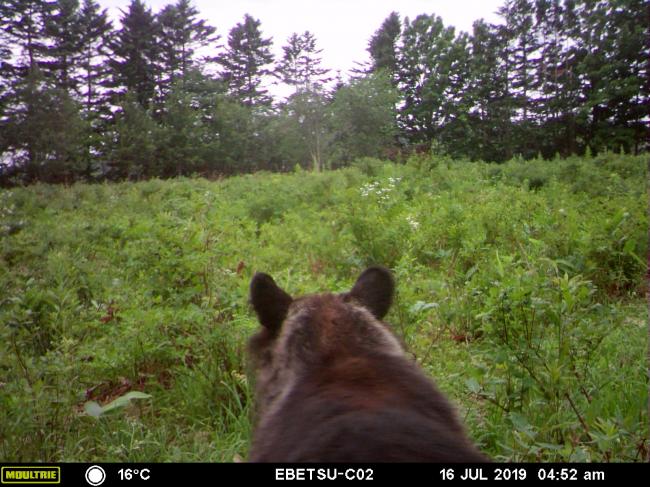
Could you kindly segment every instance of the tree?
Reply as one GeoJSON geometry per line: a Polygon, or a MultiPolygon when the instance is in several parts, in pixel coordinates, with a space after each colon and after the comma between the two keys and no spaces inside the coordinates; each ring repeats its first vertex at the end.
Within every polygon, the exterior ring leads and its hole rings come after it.
{"type": "Polygon", "coordinates": [[[265,76],[269,76],[273,73],[267,66],[273,62],[273,56],[270,50],[272,40],[263,38],[260,29],[260,21],[246,14],[243,23],[239,23],[229,31],[227,51],[215,59],[222,67],[222,78],[228,86],[229,93],[239,101],[249,107],[257,106],[261,107],[270,106],[272,99],[268,94],[268,90],[262,87],[265,76]]]}
{"type": "Polygon", "coordinates": [[[445,94],[454,75],[453,70],[460,67],[454,60],[454,29],[450,27],[445,28],[440,17],[424,15],[419,15],[412,22],[405,18],[401,44],[398,51],[398,87],[404,97],[399,116],[400,126],[411,143],[430,143],[437,139],[448,115],[445,111],[445,94]]]}
{"type": "Polygon", "coordinates": [[[161,72],[160,85],[160,90],[164,95],[169,91],[176,81],[180,80],[182,88],[189,71],[198,68],[195,56],[197,50],[217,41],[220,37],[215,35],[216,29],[207,24],[205,20],[197,19],[198,11],[191,4],[189,0],[179,0],[174,4],[166,5],[157,17],[160,33],[159,45],[160,51],[160,68],[161,72]]]}
{"type": "Polygon", "coordinates": [[[205,170],[205,159],[206,145],[209,139],[205,129],[202,113],[197,107],[196,100],[192,93],[184,90],[184,83],[178,81],[172,88],[165,99],[165,103],[156,148],[156,159],[160,169],[158,176],[169,177],[184,175],[189,175],[200,170],[205,170]]]}
{"type": "Polygon", "coordinates": [[[137,180],[161,175],[158,163],[156,149],[156,143],[159,138],[159,126],[153,119],[150,112],[143,108],[135,93],[127,93],[121,102],[114,126],[105,132],[107,151],[107,164],[102,170],[107,179],[118,180],[128,179],[137,180]]]}
{"type": "Polygon", "coordinates": [[[158,75],[156,63],[158,56],[157,42],[158,28],[151,10],[145,7],[141,0],[131,0],[128,11],[122,11],[121,22],[122,26],[110,43],[111,57],[109,64],[112,75],[111,87],[113,91],[113,95],[118,97],[123,96],[128,92],[134,93],[137,101],[144,109],[148,108],[155,94],[155,88],[158,75]]]}
{"type": "Polygon", "coordinates": [[[539,48],[534,26],[534,13],[532,0],[506,0],[501,12],[510,30],[512,42],[509,52],[511,56],[512,76],[511,86],[523,124],[528,124],[530,117],[531,91],[536,88],[534,68],[540,61],[534,58],[539,48]]]}
{"type": "MultiPolygon", "coordinates": [[[[78,114],[78,108],[67,90],[53,87],[54,80],[47,78],[50,56],[56,46],[48,35],[52,20],[60,14],[55,4],[40,0],[8,0],[0,3],[0,26],[2,30],[2,37],[8,48],[0,73],[3,79],[3,110],[0,126],[3,159],[9,160],[14,173],[22,172],[22,178],[26,181],[71,181],[78,165],[82,140],[82,126],[78,114]]],[[[71,63],[65,69],[70,72],[71,63]]]]}
{"type": "Polygon", "coordinates": [[[307,90],[297,92],[291,96],[283,107],[283,113],[292,120],[293,126],[299,142],[303,147],[308,155],[312,168],[317,171],[324,169],[325,163],[325,151],[328,145],[330,136],[328,128],[329,114],[328,107],[329,101],[323,91],[307,90]]]}
{"type": "Polygon", "coordinates": [[[615,51],[614,62],[614,71],[619,81],[614,81],[610,87],[613,110],[613,121],[625,135],[622,139],[616,138],[613,144],[638,154],[647,144],[650,133],[648,122],[650,98],[650,43],[648,43],[648,22],[650,18],[650,8],[647,2],[642,0],[616,0],[611,3],[612,15],[608,16],[615,28],[611,34],[614,38],[615,51]],[[646,22],[638,22],[645,15],[646,22]]]}
{"type": "Polygon", "coordinates": [[[110,85],[109,68],[108,64],[109,54],[109,43],[112,32],[112,24],[108,19],[107,10],[100,11],[98,5],[95,0],[85,0],[78,14],[78,26],[80,38],[80,44],[74,74],[76,88],[79,98],[82,117],[85,123],[85,167],[82,175],[87,179],[91,179],[96,174],[99,164],[97,159],[103,155],[103,140],[102,133],[107,127],[112,115],[108,98],[105,87],[110,85]]]}
{"type": "Polygon", "coordinates": [[[83,124],[79,116],[78,106],[63,89],[47,87],[43,74],[37,68],[16,86],[14,94],[17,100],[10,113],[10,123],[4,123],[2,128],[4,151],[11,155],[14,172],[20,170],[24,182],[42,181],[47,182],[72,182],[78,173],[82,155],[83,135],[83,124]]]}
{"type": "Polygon", "coordinates": [[[469,43],[469,35],[462,32],[453,39],[446,55],[445,65],[448,73],[448,79],[444,86],[442,94],[441,113],[442,114],[440,132],[438,139],[440,146],[444,152],[454,157],[468,157],[467,139],[471,132],[470,111],[472,107],[471,92],[471,79],[469,43]]]}
{"type": "Polygon", "coordinates": [[[507,59],[509,86],[509,95],[514,102],[517,130],[513,133],[514,141],[518,152],[525,157],[535,156],[540,149],[535,143],[533,126],[534,118],[531,108],[533,104],[532,95],[537,89],[537,78],[535,74],[535,67],[540,61],[534,57],[538,54],[539,46],[537,37],[534,27],[534,12],[532,0],[507,0],[498,12],[504,19],[508,42],[507,59]]]}
{"type": "Polygon", "coordinates": [[[278,75],[283,82],[295,88],[296,92],[301,91],[310,91],[319,92],[323,90],[325,84],[332,79],[326,76],[330,70],[320,67],[321,61],[320,55],[323,49],[316,49],[316,40],[313,34],[306,30],[302,35],[295,33],[291,35],[287,41],[287,45],[283,46],[284,55],[276,69],[278,75]]]}
{"type": "Polygon", "coordinates": [[[380,71],[363,78],[354,80],[348,85],[343,87],[337,91],[332,106],[331,128],[333,140],[330,151],[333,164],[342,164],[360,157],[368,156],[373,157],[385,157],[387,150],[395,145],[397,132],[395,107],[399,97],[397,90],[393,86],[389,76],[386,72],[380,71]]]}
{"type": "Polygon", "coordinates": [[[16,61],[4,65],[3,76],[16,76],[24,78],[31,72],[35,71],[43,57],[43,53],[46,49],[45,21],[50,5],[44,0],[3,0],[0,4],[0,26],[4,39],[11,48],[18,51],[16,61]]]}
{"type": "MultiPolygon", "coordinates": [[[[301,35],[295,33],[288,39],[287,44],[283,47],[284,55],[277,68],[277,75],[287,84],[296,89],[283,106],[282,114],[285,119],[283,127],[288,138],[292,140],[294,149],[297,144],[300,148],[292,152],[299,162],[308,159],[314,170],[321,170],[324,165],[324,150],[328,140],[327,123],[328,116],[327,109],[329,101],[324,89],[325,84],[332,79],[326,76],[329,70],[320,67],[321,61],[319,54],[323,51],[316,48],[316,39],[308,30],[301,35]]],[[[292,143],[285,144],[285,148],[292,146],[292,143]]]]}
{"type": "Polygon", "coordinates": [[[507,65],[507,42],[503,35],[503,29],[480,20],[474,23],[472,35],[469,40],[470,49],[469,60],[469,86],[466,95],[471,105],[469,111],[470,128],[465,136],[466,155],[472,159],[479,159],[502,162],[512,157],[511,141],[509,135],[512,131],[511,120],[514,104],[508,90],[507,65]]]}
{"type": "Polygon", "coordinates": [[[45,32],[48,44],[46,51],[48,60],[41,64],[41,68],[51,80],[54,86],[65,91],[73,96],[78,92],[78,81],[74,74],[75,67],[79,64],[82,53],[82,34],[78,0],[55,0],[45,20],[45,32]]]}
{"type": "Polygon", "coordinates": [[[575,125],[569,101],[571,88],[568,82],[566,66],[566,58],[567,32],[565,28],[565,13],[561,0],[537,0],[535,4],[535,31],[538,37],[540,50],[538,63],[534,67],[536,80],[535,84],[537,93],[534,99],[539,128],[543,136],[538,138],[539,151],[547,158],[558,152],[564,155],[570,154],[573,150],[571,142],[567,139],[573,139],[575,125]]]}
{"type": "Polygon", "coordinates": [[[401,22],[399,14],[395,12],[392,12],[384,21],[379,29],[374,33],[369,42],[367,50],[371,57],[371,63],[370,72],[376,72],[380,70],[384,70],[390,74],[392,80],[395,82],[395,78],[398,67],[397,54],[397,45],[401,32],[401,22]]]}
{"type": "Polygon", "coordinates": [[[593,152],[608,148],[616,150],[620,148],[638,151],[647,135],[647,93],[643,88],[648,75],[648,60],[650,54],[645,35],[645,29],[638,20],[647,12],[647,2],[640,0],[592,1],[582,0],[575,2],[576,16],[580,21],[573,27],[572,37],[576,40],[572,52],[577,77],[580,82],[581,102],[578,110],[579,123],[584,126],[583,135],[593,152]]]}
{"type": "Polygon", "coordinates": [[[109,54],[109,44],[112,32],[112,24],[108,18],[106,9],[100,11],[99,6],[95,0],[84,0],[79,16],[79,27],[81,35],[81,53],[77,68],[78,72],[78,81],[85,117],[90,120],[95,120],[109,111],[106,98],[102,92],[102,87],[109,85],[109,68],[108,64],[109,54]]]}
{"type": "MultiPolygon", "coordinates": [[[[9,63],[11,59],[11,50],[8,38],[4,31],[0,29],[0,121],[2,121],[4,109],[8,102],[8,97],[11,85],[12,71],[11,66],[9,63]]],[[[2,138],[0,134],[0,154],[2,151],[2,138]]]]}
{"type": "MultiPolygon", "coordinates": [[[[16,93],[19,84],[23,83],[27,76],[37,70],[46,46],[45,23],[48,7],[44,0],[5,0],[0,3],[0,107],[11,112],[11,107],[17,103],[16,93]]],[[[5,117],[2,121],[3,125],[7,125],[8,121],[5,117]]]]}

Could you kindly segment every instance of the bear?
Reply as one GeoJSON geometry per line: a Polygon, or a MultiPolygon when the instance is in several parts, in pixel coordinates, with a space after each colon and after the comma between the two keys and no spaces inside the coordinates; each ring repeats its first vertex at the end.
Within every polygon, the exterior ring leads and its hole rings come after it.
{"type": "Polygon", "coordinates": [[[294,298],[278,286],[270,275],[256,272],[250,284],[250,301],[261,326],[261,330],[249,339],[248,352],[255,380],[256,419],[249,458],[250,462],[356,462],[363,463],[386,462],[481,462],[490,461],[470,441],[450,402],[437,388],[434,383],[406,353],[402,344],[382,320],[392,304],[395,286],[391,271],[376,265],[363,271],[350,291],[338,294],[326,293],[294,298]]]}

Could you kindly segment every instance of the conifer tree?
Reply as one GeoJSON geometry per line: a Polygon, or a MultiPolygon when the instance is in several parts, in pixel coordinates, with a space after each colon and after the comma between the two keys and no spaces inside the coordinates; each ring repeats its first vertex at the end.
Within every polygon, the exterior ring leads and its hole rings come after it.
{"type": "Polygon", "coordinates": [[[78,106],[65,90],[48,87],[38,66],[14,87],[14,95],[18,102],[12,107],[9,122],[2,128],[4,145],[3,149],[11,154],[14,167],[21,169],[23,182],[43,181],[48,182],[72,182],[78,173],[83,141],[83,125],[79,116],[78,106]]]}
{"type": "Polygon", "coordinates": [[[471,129],[468,134],[466,155],[473,159],[482,159],[490,161],[503,161],[511,157],[511,142],[508,136],[511,132],[511,118],[514,105],[508,91],[509,81],[507,77],[507,42],[503,35],[502,28],[479,20],[474,23],[470,44],[470,58],[469,63],[470,77],[467,95],[471,104],[470,113],[471,129]]]}
{"type": "Polygon", "coordinates": [[[369,42],[367,50],[371,57],[371,61],[370,72],[376,72],[380,70],[386,70],[395,83],[397,68],[397,45],[401,32],[401,22],[399,14],[395,12],[392,12],[383,22],[379,29],[374,33],[369,42]]]}
{"type": "Polygon", "coordinates": [[[321,170],[324,166],[324,152],[328,137],[327,125],[328,119],[327,106],[329,102],[324,85],[332,79],[327,76],[329,70],[320,67],[321,60],[319,56],[322,51],[316,48],[316,39],[312,33],[306,31],[301,35],[294,33],[287,41],[287,45],[283,46],[284,55],[277,68],[277,74],[281,80],[296,89],[284,105],[284,115],[292,119],[298,137],[302,145],[308,149],[312,167],[317,170],[321,170]]]}
{"type": "Polygon", "coordinates": [[[325,84],[332,79],[326,76],[330,70],[320,67],[322,61],[320,57],[322,49],[316,49],[316,39],[314,35],[307,30],[302,34],[293,33],[287,41],[287,44],[283,48],[284,54],[276,69],[278,75],[283,82],[293,87],[298,91],[322,91],[325,84]]]}
{"type": "Polygon", "coordinates": [[[646,30],[639,21],[647,11],[647,2],[640,0],[587,1],[580,0],[575,2],[575,17],[580,21],[573,25],[573,42],[572,53],[576,76],[580,84],[579,124],[583,127],[581,133],[594,153],[607,148],[615,150],[623,149],[638,151],[647,137],[648,93],[644,89],[644,82],[648,76],[648,64],[650,56],[650,47],[647,43],[646,30]]]}
{"type": "Polygon", "coordinates": [[[197,19],[198,13],[196,8],[192,6],[189,0],[179,0],[174,4],[166,5],[157,16],[160,33],[159,41],[160,57],[159,61],[161,73],[160,82],[160,91],[164,94],[168,92],[178,79],[184,87],[185,80],[190,71],[197,68],[196,51],[201,48],[217,41],[220,37],[215,35],[216,29],[207,24],[205,20],[197,19]]]}
{"type": "Polygon", "coordinates": [[[260,21],[246,14],[243,23],[239,23],[230,30],[225,53],[215,59],[222,67],[221,75],[228,88],[229,93],[237,100],[249,107],[269,107],[273,99],[268,95],[268,90],[263,87],[265,77],[271,76],[272,72],[269,66],[275,60],[270,50],[272,42],[271,38],[263,38],[260,29],[260,21]]]}
{"type": "Polygon", "coordinates": [[[109,50],[109,44],[112,32],[112,24],[108,17],[106,9],[100,11],[96,0],[84,0],[79,16],[79,20],[81,35],[81,53],[77,67],[79,90],[84,111],[87,118],[91,118],[95,115],[105,114],[108,110],[108,104],[102,88],[109,85],[109,68],[108,64],[109,50]]]}
{"type": "Polygon", "coordinates": [[[455,66],[453,62],[453,44],[455,36],[453,28],[444,26],[441,18],[434,15],[419,15],[412,21],[405,19],[401,45],[398,51],[398,87],[403,94],[404,98],[400,113],[400,124],[410,142],[429,144],[436,139],[445,121],[445,94],[448,90],[455,66]]]}
{"type": "Polygon", "coordinates": [[[149,107],[154,97],[158,71],[157,65],[158,55],[157,40],[158,26],[150,9],[145,6],[141,0],[132,0],[127,11],[123,11],[121,21],[122,27],[110,42],[111,58],[109,62],[112,78],[111,85],[113,96],[122,97],[128,92],[133,93],[137,102],[145,109],[149,107]]]}
{"type": "Polygon", "coordinates": [[[79,0],[56,0],[51,4],[51,8],[45,20],[45,30],[48,46],[46,50],[47,58],[41,65],[41,69],[51,81],[54,86],[65,91],[73,97],[78,91],[78,81],[74,74],[75,69],[80,63],[82,52],[82,37],[79,4],[79,0]]]}
{"type": "Polygon", "coordinates": [[[529,0],[506,0],[504,4],[499,10],[499,14],[504,18],[508,39],[507,61],[509,85],[509,94],[514,103],[517,130],[513,134],[517,152],[525,157],[531,157],[537,154],[539,149],[535,144],[535,139],[532,131],[534,115],[532,108],[533,104],[533,94],[537,88],[537,78],[535,74],[535,66],[540,62],[537,58],[539,46],[534,26],[534,17],[533,2],[529,0]]]}
{"type": "Polygon", "coordinates": [[[46,0],[3,0],[0,4],[0,29],[7,45],[17,51],[15,59],[10,62],[5,62],[3,73],[5,77],[11,76],[26,77],[29,72],[34,72],[43,58],[43,54],[47,47],[45,22],[51,6],[46,0]]]}

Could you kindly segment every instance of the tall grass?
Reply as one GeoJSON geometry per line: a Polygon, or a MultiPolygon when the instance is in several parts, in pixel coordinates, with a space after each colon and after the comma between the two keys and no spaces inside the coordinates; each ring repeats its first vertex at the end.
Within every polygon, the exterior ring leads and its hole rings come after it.
{"type": "Polygon", "coordinates": [[[256,174],[215,182],[193,178],[108,185],[36,186],[0,192],[0,369],[0,459],[10,461],[231,461],[247,457],[254,409],[244,343],[258,326],[247,304],[248,281],[255,270],[269,272],[294,294],[346,289],[366,264],[391,266],[398,281],[398,300],[388,319],[414,356],[458,405],[474,439],[493,458],[516,461],[640,461],[647,453],[647,310],[644,304],[647,240],[645,164],[642,158],[605,154],[596,158],[487,164],[418,157],[401,166],[365,159],[355,167],[326,173],[256,174]],[[107,405],[134,390],[148,394],[95,417],[88,414],[87,404],[107,405]]]}

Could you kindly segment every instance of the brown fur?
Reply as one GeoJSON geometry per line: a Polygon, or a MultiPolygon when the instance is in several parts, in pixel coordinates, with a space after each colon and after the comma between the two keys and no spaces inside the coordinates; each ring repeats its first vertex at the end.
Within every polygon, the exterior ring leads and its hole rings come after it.
{"type": "Polygon", "coordinates": [[[371,268],[362,274],[350,293],[315,295],[293,300],[277,286],[269,276],[257,274],[251,284],[251,300],[263,326],[261,331],[250,340],[249,350],[256,373],[256,393],[258,416],[250,457],[250,461],[296,462],[379,462],[386,461],[473,462],[486,460],[469,441],[451,405],[430,380],[405,354],[401,345],[381,319],[390,306],[393,290],[392,276],[383,268],[371,268]]]}

